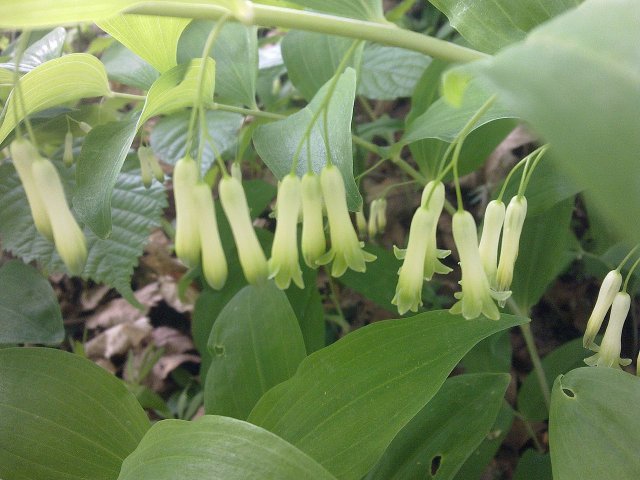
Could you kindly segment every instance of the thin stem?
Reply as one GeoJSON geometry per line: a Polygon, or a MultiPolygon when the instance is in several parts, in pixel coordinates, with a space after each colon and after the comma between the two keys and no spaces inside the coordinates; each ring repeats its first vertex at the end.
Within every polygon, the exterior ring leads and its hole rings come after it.
{"type": "Polygon", "coordinates": [[[539,453],[544,454],[545,450],[542,445],[539,441],[536,434],[531,425],[530,421],[523,415],[519,411],[514,411],[514,415],[520,419],[523,423],[536,449],[539,453]]]}
{"type": "Polygon", "coordinates": [[[501,202],[507,187],[512,177],[516,172],[518,170],[524,166],[527,162],[527,158],[524,158],[518,162],[511,170],[507,176],[503,184],[500,192],[497,198],[497,200],[501,202]]]}
{"type": "Polygon", "coordinates": [[[352,139],[353,143],[360,146],[373,153],[381,157],[381,158],[388,159],[388,157],[385,157],[381,152],[379,146],[360,137],[353,134],[352,139]]]}
{"type": "Polygon", "coordinates": [[[340,325],[342,329],[345,334],[350,331],[350,326],[345,317],[340,305],[339,299],[335,285],[329,271],[327,273],[328,283],[330,287],[330,298],[334,304],[335,307],[338,314],[339,321],[335,322],[340,325]]]}
{"type": "Polygon", "coordinates": [[[453,173],[457,204],[457,211],[460,212],[464,210],[458,169],[458,161],[463,142],[459,141],[456,145],[454,150],[452,162],[453,168],[453,173]]]}
{"type": "Polygon", "coordinates": [[[365,112],[371,121],[373,121],[377,120],[377,116],[374,111],[371,107],[366,99],[361,96],[357,97],[358,102],[365,112]]]}
{"type": "Polygon", "coordinates": [[[355,177],[355,180],[358,181],[363,177],[375,170],[388,160],[388,158],[381,158],[372,166],[361,173],[355,177]]]}
{"type": "Polygon", "coordinates": [[[113,97],[127,99],[135,101],[146,101],[147,96],[145,95],[140,95],[128,93],[123,92],[111,91],[111,96],[113,97]]]}
{"type": "Polygon", "coordinates": [[[407,174],[423,186],[427,184],[428,180],[419,172],[415,169],[407,162],[398,155],[394,155],[396,156],[391,157],[391,161],[407,174]]]}
{"type": "Polygon", "coordinates": [[[532,160],[531,167],[527,169],[526,176],[523,174],[524,182],[518,192],[518,196],[524,195],[533,174],[533,173],[549,147],[548,145],[544,145],[529,155],[533,158],[537,151],[537,156],[532,160]]]}
{"type": "Polygon", "coordinates": [[[626,293],[627,292],[628,284],[633,273],[635,269],[640,263],[640,256],[634,263],[631,267],[626,276],[622,291],[626,293]]]}
{"type": "Polygon", "coordinates": [[[396,183],[386,187],[378,197],[379,198],[385,198],[392,189],[400,187],[417,183],[417,181],[415,180],[411,180],[407,181],[396,183]]]}
{"type": "Polygon", "coordinates": [[[616,269],[619,272],[633,254],[640,246],[640,244],[638,244],[628,253],[620,263],[616,269]]]}
{"type": "MultiPolygon", "coordinates": [[[[449,42],[397,27],[392,23],[372,22],[313,12],[260,4],[252,3],[252,12],[242,19],[246,24],[286,28],[310,31],[358,39],[408,49],[451,62],[468,62],[488,58],[487,54],[449,42]]],[[[126,12],[139,14],[215,20],[230,13],[226,10],[214,5],[155,2],[130,7],[126,12]]]]}
{"type": "Polygon", "coordinates": [[[270,119],[275,120],[280,120],[288,118],[286,115],[264,111],[257,109],[250,109],[224,104],[214,102],[210,104],[205,105],[207,109],[213,110],[228,111],[226,112],[238,113],[247,116],[261,117],[270,119]]]}

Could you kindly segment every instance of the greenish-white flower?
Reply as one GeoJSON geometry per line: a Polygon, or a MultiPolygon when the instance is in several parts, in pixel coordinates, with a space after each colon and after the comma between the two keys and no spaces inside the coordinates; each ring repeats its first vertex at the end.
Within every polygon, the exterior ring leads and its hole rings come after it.
{"type": "MultiPolygon", "coordinates": [[[[632,360],[620,358],[621,346],[621,339],[622,331],[625,321],[630,309],[631,299],[629,295],[625,292],[620,292],[615,295],[612,305],[609,321],[601,345],[595,354],[585,359],[585,363],[590,366],[599,366],[615,368],[619,368],[630,364],[632,360]]],[[[591,348],[598,348],[596,346],[591,348]]]]}
{"type": "Polygon", "coordinates": [[[259,284],[266,281],[269,271],[267,261],[252,224],[245,194],[241,182],[230,176],[225,176],[219,183],[219,194],[222,206],[231,228],[237,248],[239,258],[245,277],[250,284],[259,284]]]}
{"type": "Polygon", "coordinates": [[[504,202],[497,200],[492,200],[486,207],[481,237],[479,245],[479,251],[483,266],[491,285],[495,285],[495,281],[497,270],[498,249],[500,237],[505,219],[505,212],[506,208],[504,202]]]}
{"type": "Polygon", "coordinates": [[[202,252],[202,270],[205,279],[210,286],[215,289],[221,289],[226,282],[228,272],[228,268],[218,229],[214,203],[210,188],[205,182],[199,182],[194,188],[193,194],[199,222],[200,241],[202,252]]]}
{"type": "Polygon", "coordinates": [[[295,174],[289,174],[280,182],[277,199],[277,220],[274,240],[272,246],[271,257],[268,262],[270,278],[274,279],[279,289],[287,289],[292,281],[300,288],[305,288],[299,263],[297,239],[297,225],[302,202],[301,182],[295,174]]]}
{"type": "Polygon", "coordinates": [[[462,291],[455,294],[458,301],[449,311],[455,314],[461,314],[467,319],[473,319],[483,314],[488,318],[497,320],[501,317],[493,298],[505,300],[510,292],[492,292],[480,258],[476,225],[472,215],[466,211],[459,211],[454,214],[452,226],[454,240],[458,250],[462,275],[461,281],[462,291]]]}
{"type": "Polygon", "coordinates": [[[187,156],[179,160],[175,165],[173,177],[173,186],[176,214],[175,250],[179,259],[189,267],[193,268],[199,264],[201,255],[201,249],[198,212],[194,195],[194,189],[198,181],[199,176],[197,164],[193,159],[187,156]]]}
{"type": "Polygon", "coordinates": [[[597,297],[596,303],[589,319],[587,325],[583,339],[583,346],[591,350],[594,346],[594,340],[600,329],[604,319],[616,296],[620,290],[622,283],[622,274],[617,270],[611,270],[605,277],[603,281],[597,297]]]}
{"type": "Polygon", "coordinates": [[[63,158],[63,162],[65,166],[70,167],[74,163],[73,148],[73,135],[69,130],[65,136],[64,143],[63,158]]]}
{"type": "Polygon", "coordinates": [[[58,252],[65,265],[71,274],[78,275],[82,273],[87,259],[87,249],[85,237],[69,208],[58,172],[55,167],[48,159],[41,158],[33,162],[32,169],[34,183],[43,202],[51,225],[55,245],[58,252]]]}
{"type": "Polygon", "coordinates": [[[323,265],[333,261],[331,275],[338,278],[349,268],[358,272],[366,272],[366,263],[375,260],[375,256],[361,249],[365,245],[359,241],[350,218],[346,202],[346,193],[342,176],[338,168],[333,165],[329,165],[324,167],[321,173],[321,187],[326,206],[330,232],[331,246],[330,250],[317,260],[316,263],[323,265]]]}
{"type": "Polygon", "coordinates": [[[367,221],[364,213],[362,205],[359,210],[355,212],[356,224],[359,238],[365,238],[367,234],[367,221]]]}
{"type": "MultiPolygon", "coordinates": [[[[496,276],[496,287],[498,291],[508,291],[512,282],[515,263],[518,255],[520,238],[527,211],[527,199],[523,196],[515,196],[511,200],[506,210],[500,255],[496,276]]],[[[503,301],[499,302],[503,305],[503,301]]]]}
{"type": "Polygon", "coordinates": [[[445,192],[444,185],[440,182],[431,181],[425,187],[422,194],[421,206],[428,209],[432,217],[432,221],[428,234],[428,240],[426,244],[426,252],[424,262],[424,271],[423,273],[425,280],[429,281],[435,273],[442,274],[447,274],[453,270],[439,261],[445,258],[452,252],[449,250],[437,249],[437,233],[438,221],[443,209],[445,198],[445,192]]]}
{"type": "Polygon", "coordinates": [[[380,198],[372,200],[369,211],[369,219],[367,227],[369,237],[374,238],[379,233],[383,233],[386,228],[386,214],[387,202],[385,198],[380,198]]]}
{"type": "Polygon", "coordinates": [[[318,268],[316,261],[326,252],[326,242],[324,230],[323,209],[323,200],[319,176],[312,172],[304,174],[302,181],[302,212],[303,212],[301,249],[305,263],[311,268],[318,268]]]}

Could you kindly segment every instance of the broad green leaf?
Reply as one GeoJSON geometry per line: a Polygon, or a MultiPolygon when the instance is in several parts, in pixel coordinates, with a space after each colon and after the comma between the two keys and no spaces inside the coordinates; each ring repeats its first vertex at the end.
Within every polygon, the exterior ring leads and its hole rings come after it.
{"type": "Polygon", "coordinates": [[[83,98],[105,96],[110,94],[107,76],[103,65],[98,59],[90,55],[82,53],[75,53],[51,60],[36,67],[20,79],[20,86],[24,100],[24,105],[20,102],[14,91],[9,98],[3,112],[2,123],[0,127],[0,142],[2,142],[15,127],[16,116],[21,119],[27,115],[83,98]]]}
{"type": "Polygon", "coordinates": [[[137,55],[118,42],[114,42],[111,46],[108,47],[102,55],[101,59],[107,72],[109,79],[117,82],[144,90],[148,90],[159,76],[159,72],[137,55]]]}
{"type": "Polygon", "coordinates": [[[287,480],[330,480],[334,478],[322,467],[309,457],[279,437],[258,427],[242,421],[220,416],[206,415],[193,422],[178,420],[164,420],[157,423],[148,431],[135,451],[125,461],[117,480],[200,480],[205,479],[218,480],[272,479],[287,480]]]}
{"type": "Polygon", "coordinates": [[[272,387],[290,378],[306,354],[304,342],[295,314],[284,293],[270,281],[261,286],[250,285],[243,288],[228,302],[215,321],[208,343],[208,349],[213,358],[205,382],[205,409],[207,413],[223,415],[245,420],[263,394],[272,387]]]}
{"type": "Polygon", "coordinates": [[[537,25],[544,22],[568,9],[577,6],[582,0],[521,0],[517,2],[510,0],[428,0],[447,16],[452,26],[458,30],[472,46],[481,50],[492,53],[510,44],[523,39],[528,31],[537,25]]]}
{"type": "Polygon", "coordinates": [[[4,264],[0,270],[0,325],[0,344],[36,343],[41,344],[59,344],[64,338],[64,329],[60,307],[53,289],[47,280],[33,268],[19,261],[15,260],[4,264]]]}
{"type": "MultiPolygon", "coordinates": [[[[287,68],[287,76],[306,100],[311,100],[321,87],[334,76],[336,70],[354,42],[352,39],[318,33],[292,30],[283,39],[281,45],[283,59],[287,68]]],[[[361,58],[362,46],[352,53],[348,65],[358,70],[361,58]]]]}
{"type": "Polygon", "coordinates": [[[294,311],[297,318],[306,348],[307,353],[312,353],[324,347],[326,343],[325,324],[324,311],[321,296],[317,287],[317,283],[318,271],[302,265],[303,279],[305,285],[305,289],[290,288],[285,291],[290,304],[294,311]]]}
{"type": "Polygon", "coordinates": [[[376,465],[366,478],[370,480],[378,479],[383,480],[400,479],[405,480],[426,478],[425,473],[435,479],[451,479],[488,434],[502,405],[504,393],[511,378],[508,374],[487,373],[483,374],[454,376],[446,380],[442,387],[426,406],[399,432],[376,465]]]}
{"type": "Polygon", "coordinates": [[[352,0],[348,1],[340,0],[295,0],[293,3],[309,9],[328,14],[343,16],[364,20],[386,22],[383,11],[381,0],[352,0]]]}
{"type": "Polygon", "coordinates": [[[176,53],[179,37],[191,20],[184,18],[180,18],[140,15],[123,14],[99,21],[97,25],[103,30],[162,73],[177,65],[176,53]]]}
{"type": "MultiPolygon", "coordinates": [[[[177,112],[162,118],[155,124],[150,136],[150,144],[154,152],[160,159],[169,164],[174,164],[185,155],[190,111],[177,112]]],[[[238,135],[244,119],[243,115],[211,109],[205,113],[208,139],[204,144],[202,160],[203,171],[208,170],[216,159],[212,144],[221,156],[233,150],[237,142],[238,135]]],[[[192,157],[196,158],[200,135],[197,135],[192,148],[192,157]]]]}
{"type": "MultiPolygon", "coordinates": [[[[362,201],[353,176],[352,142],[351,137],[351,123],[356,84],[356,74],[352,68],[348,68],[339,78],[332,96],[328,103],[328,132],[325,132],[323,118],[324,113],[320,113],[317,120],[311,129],[309,141],[303,140],[296,171],[300,177],[307,171],[307,159],[309,155],[314,172],[319,173],[326,162],[327,154],[323,137],[328,136],[333,164],[339,168],[345,182],[348,206],[353,211],[357,210],[362,201]]],[[[294,155],[314,115],[324,101],[329,89],[329,82],[320,89],[311,102],[303,109],[285,119],[260,126],[256,129],[253,138],[256,149],[261,158],[277,178],[282,178],[290,172],[294,155]]]]}
{"type": "Polygon", "coordinates": [[[0,350],[0,432],[0,477],[6,480],[40,479],[55,480],[116,480],[123,461],[136,447],[149,427],[149,420],[133,395],[129,393],[121,381],[92,362],[79,356],[58,350],[42,348],[11,348],[0,350]]]}
{"type": "Polygon", "coordinates": [[[553,386],[549,430],[549,439],[554,478],[558,480],[573,479],[587,480],[614,479],[636,479],[640,468],[640,457],[637,453],[637,447],[640,443],[640,406],[637,401],[640,396],[640,378],[617,369],[602,367],[585,367],[577,369],[557,378],[553,386]]]}
{"type": "MultiPolygon", "coordinates": [[[[114,215],[112,235],[107,239],[101,239],[91,232],[85,229],[88,249],[88,260],[81,277],[113,286],[130,301],[134,301],[130,285],[130,278],[146,243],[151,229],[158,226],[166,201],[163,187],[155,182],[149,190],[142,187],[139,170],[126,167],[117,177],[113,198],[114,215]]],[[[34,226],[27,200],[21,183],[11,164],[0,165],[0,232],[3,248],[27,262],[37,260],[48,272],[66,272],[65,268],[52,244],[38,234],[34,226]]],[[[59,162],[55,162],[67,194],[72,195],[75,188],[74,175],[74,168],[67,169],[59,162]]]]}
{"type": "Polygon", "coordinates": [[[629,174],[637,170],[637,153],[640,149],[640,81],[640,62],[640,44],[635,35],[640,29],[640,3],[633,0],[617,0],[612,2],[589,1],[533,30],[524,42],[503,51],[488,62],[476,65],[477,73],[491,82],[501,101],[529,123],[552,146],[558,167],[572,178],[576,185],[587,187],[602,216],[609,219],[611,227],[632,244],[640,237],[640,222],[630,222],[626,206],[640,204],[640,190],[636,175],[629,174]],[[605,92],[597,96],[593,92],[605,92]]]}
{"type": "MultiPolygon", "coordinates": [[[[255,96],[258,65],[257,28],[232,22],[224,24],[213,47],[212,56],[216,60],[215,89],[216,98],[224,102],[255,107],[255,96]]],[[[178,60],[181,64],[193,58],[201,58],[206,40],[215,23],[210,21],[195,20],[185,30],[178,45],[178,60]]]]}
{"type": "MultiPolygon", "coordinates": [[[[555,379],[560,375],[568,372],[576,368],[584,366],[584,359],[592,354],[589,350],[585,349],[582,345],[582,338],[577,338],[562,345],[543,357],[542,364],[549,387],[551,388],[555,379]]],[[[547,419],[549,415],[535,372],[531,372],[525,379],[518,393],[517,403],[518,411],[531,421],[543,421],[547,419]]]]}
{"type": "Polygon", "coordinates": [[[495,334],[483,340],[474,346],[462,360],[462,364],[466,373],[484,373],[488,372],[499,373],[510,373],[511,365],[512,350],[509,332],[503,331],[495,334]]]}
{"type": "Polygon", "coordinates": [[[358,94],[362,95],[368,98],[378,100],[392,100],[399,97],[408,97],[413,93],[418,81],[432,59],[422,54],[404,49],[376,44],[367,43],[364,49],[361,68],[359,74],[358,94]]]}
{"type": "MultiPolygon", "coordinates": [[[[66,36],[66,30],[61,27],[57,27],[29,45],[21,56],[20,63],[18,67],[21,72],[27,72],[47,61],[57,58],[61,56],[66,36]]],[[[14,70],[15,66],[15,50],[11,57],[12,61],[5,63],[0,63],[0,68],[14,70]]],[[[34,31],[29,38],[29,42],[36,33],[34,31]]]]}
{"type": "Polygon", "coordinates": [[[439,389],[451,371],[468,350],[479,341],[496,332],[523,323],[526,319],[505,315],[498,322],[480,318],[470,322],[444,311],[434,311],[403,319],[377,322],[355,331],[330,346],[316,352],[305,359],[291,379],[275,387],[264,395],[249,416],[249,421],[270,430],[304,451],[341,479],[360,479],[375,463],[401,428],[423,408],[439,389]]]}
{"type": "Polygon", "coordinates": [[[549,285],[570,264],[571,258],[567,253],[570,237],[570,225],[574,204],[573,198],[568,198],[551,209],[537,216],[526,218],[520,241],[519,253],[514,269],[514,275],[511,287],[513,300],[517,303],[521,310],[526,312],[539,301],[549,285]]]}
{"type": "Polygon", "coordinates": [[[537,451],[532,449],[527,449],[518,462],[516,469],[514,473],[513,480],[530,480],[534,479],[539,480],[553,480],[550,455],[548,453],[542,454],[537,451]]]}

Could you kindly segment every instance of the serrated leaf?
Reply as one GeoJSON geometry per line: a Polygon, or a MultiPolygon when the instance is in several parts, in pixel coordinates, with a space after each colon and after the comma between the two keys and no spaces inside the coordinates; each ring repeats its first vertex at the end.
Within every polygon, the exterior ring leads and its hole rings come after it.
{"type": "Polygon", "coordinates": [[[123,461],[136,447],[149,427],[149,420],[133,395],[129,393],[121,381],[92,362],[75,354],[47,348],[10,348],[0,350],[0,471],[0,477],[7,480],[30,479],[65,480],[116,480],[123,461]]]}
{"type": "Polygon", "coordinates": [[[582,0],[521,0],[517,2],[510,0],[430,0],[430,2],[445,14],[454,28],[459,31],[472,46],[481,50],[492,53],[510,44],[523,39],[528,31],[534,27],[565,11],[578,5],[582,0]]]}
{"type": "Polygon", "coordinates": [[[57,298],[50,283],[38,272],[33,268],[19,261],[15,260],[4,264],[0,270],[0,325],[0,344],[18,344],[22,343],[41,344],[59,344],[64,338],[64,327],[61,313],[57,298]]]}
{"type": "Polygon", "coordinates": [[[106,72],[101,62],[91,55],[80,53],[74,53],[43,63],[26,74],[20,79],[20,87],[25,104],[16,104],[18,100],[15,91],[11,94],[3,111],[4,116],[0,129],[0,141],[1,143],[16,126],[16,117],[21,119],[30,114],[72,101],[84,98],[110,95],[110,91],[106,72]]]}
{"type": "Polygon", "coordinates": [[[177,65],[176,56],[178,41],[183,31],[189,23],[189,19],[181,18],[126,14],[122,14],[96,22],[99,27],[162,73],[177,65]]]}
{"type": "Polygon", "coordinates": [[[118,42],[113,42],[104,52],[101,57],[109,78],[114,81],[145,90],[148,90],[159,76],[159,72],[141,58],[118,42]]]}
{"type": "Polygon", "coordinates": [[[498,322],[482,318],[470,322],[444,311],[433,311],[408,318],[378,322],[359,329],[330,346],[316,352],[305,359],[291,379],[273,388],[263,396],[249,416],[249,421],[270,430],[304,451],[341,479],[359,479],[369,471],[397,433],[433,397],[456,364],[474,344],[495,332],[526,322],[526,319],[505,315],[498,322]]]}
{"type": "MultiPolygon", "coordinates": [[[[356,74],[352,68],[348,68],[340,76],[328,105],[328,138],[331,150],[332,161],[341,171],[345,184],[349,209],[353,211],[358,209],[362,201],[353,176],[353,165],[351,131],[351,122],[356,85],[356,74]]],[[[318,92],[306,107],[285,119],[261,126],[256,129],[253,138],[257,152],[272,172],[280,179],[289,173],[295,152],[316,111],[319,109],[329,89],[328,82],[318,92]]],[[[326,134],[323,124],[323,113],[321,113],[311,130],[309,142],[303,141],[297,167],[297,175],[302,176],[307,170],[307,159],[309,154],[313,170],[318,174],[326,163],[327,155],[323,138],[326,134]]]]}
{"type": "Polygon", "coordinates": [[[401,97],[407,97],[412,94],[418,81],[430,63],[431,59],[425,55],[400,48],[385,46],[377,44],[367,43],[364,48],[359,78],[358,93],[368,98],[378,100],[390,100],[401,97]]]}

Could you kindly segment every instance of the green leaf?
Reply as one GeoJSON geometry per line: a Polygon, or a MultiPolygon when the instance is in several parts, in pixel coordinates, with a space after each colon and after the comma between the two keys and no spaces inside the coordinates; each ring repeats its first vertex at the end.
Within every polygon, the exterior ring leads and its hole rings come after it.
{"type": "Polygon", "coordinates": [[[176,66],[176,50],[180,36],[190,21],[189,19],[168,17],[140,15],[122,14],[99,21],[97,25],[103,30],[162,73],[176,66]]]}
{"type": "Polygon", "coordinates": [[[426,406],[399,432],[368,476],[366,480],[383,479],[426,479],[425,472],[433,479],[451,479],[486,436],[490,430],[502,405],[504,393],[510,380],[509,374],[484,374],[455,376],[446,380],[442,387],[426,406]]]}
{"type": "Polygon", "coordinates": [[[462,360],[462,364],[466,373],[483,373],[487,372],[496,373],[510,373],[511,365],[512,350],[509,332],[503,331],[495,334],[483,340],[474,346],[462,360]]]}
{"type": "MultiPolygon", "coordinates": [[[[255,96],[258,67],[257,27],[230,22],[223,26],[216,40],[212,53],[217,65],[215,79],[216,88],[215,95],[222,102],[244,105],[251,107],[255,107],[255,96]]],[[[193,58],[201,58],[207,37],[214,26],[215,22],[200,20],[195,20],[185,30],[178,45],[178,60],[181,64],[193,58]]]]}
{"type": "MultiPolygon", "coordinates": [[[[112,235],[107,239],[101,239],[91,232],[85,229],[88,251],[88,259],[81,277],[114,286],[130,301],[135,301],[131,291],[130,278],[146,243],[151,229],[158,226],[166,201],[163,187],[155,182],[148,191],[141,184],[139,170],[126,168],[117,177],[113,198],[114,215],[113,220],[114,229],[112,235]]],[[[38,234],[34,226],[24,190],[12,164],[0,165],[0,234],[3,240],[3,248],[27,262],[37,260],[48,272],[66,272],[65,267],[51,243],[38,234]]],[[[67,169],[57,160],[55,163],[67,194],[72,195],[75,188],[74,175],[74,168],[67,169]]]]}
{"type": "Polygon", "coordinates": [[[101,59],[107,72],[109,78],[114,81],[145,90],[149,89],[159,76],[159,72],[137,55],[129,50],[118,42],[115,42],[108,47],[102,55],[101,59]]]}
{"type": "Polygon", "coordinates": [[[0,126],[0,141],[1,143],[16,126],[16,117],[21,119],[27,115],[82,98],[105,96],[110,94],[106,72],[101,62],[91,55],[82,53],[75,53],[51,60],[38,66],[22,77],[19,83],[25,105],[16,105],[17,97],[12,92],[3,111],[3,120],[0,126]]]}
{"type": "MultiPolygon", "coordinates": [[[[584,366],[584,358],[591,355],[590,351],[584,348],[582,344],[582,338],[577,338],[562,345],[545,356],[542,360],[542,364],[550,389],[555,378],[576,368],[584,366]]],[[[549,415],[536,375],[533,371],[525,379],[518,393],[517,403],[519,412],[523,414],[526,418],[532,421],[543,421],[547,419],[549,415]]]]}
{"type": "Polygon", "coordinates": [[[19,261],[11,261],[0,267],[0,283],[3,287],[0,291],[0,344],[34,343],[45,344],[59,344],[64,338],[64,327],[61,313],[57,298],[49,282],[41,274],[31,267],[19,261]]]}
{"type": "Polygon", "coordinates": [[[304,342],[296,317],[284,293],[270,281],[261,286],[247,285],[233,297],[216,318],[208,343],[208,349],[213,358],[207,374],[205,386],[205,411],[210,414],[219,414],[245,420],[263,394],[272,387],[290,378],[306,354],[304,342]]]}
{"type": "Polygon", "coordinates": [[[358,93],[368,98],[378,100],[392,100],[399,97],[408,97],[413,93],[418,81],[430,63],[431,59],[423,54],[404,49],[376,44],[367,43],[364,49],[359,78],[358,93]]]}
{"type": "Polygon", "coordinates": [[[383,11],[381,0],[352,0],[348,1],[340,0],[295,0],[293,3],[309,9],[328,14],[343,16],[364,20],[386,22],[383,11]]]}
{"type": "MultiPolygon", "coordinates": [[[[43,63],[61,56],[66,36],[66,30],[62,27],[58,27],[44,35],[25,49],[20,59],[19,70],[23,72],[29,71],[43,63]]],[[[0,63],[0,68],[5,68],[12,71],[15,69],[15,50],[11,57],[12,61],[5,63],[0,63]]],[[[32,32],[29,41],[35,36],[39,32],[32,32]]],[[[14,72],[11,72],[12,77],[14,72]]]]}
{"type": "Polygon", "coordinates": [[[535,450],[530,449],[525,451],[518,462],[516,469],[514,473],[513,480],[529,480],[533,479],[540,480],[553,480],[550,455],[548,453],[542,454],[535,450]]]}
{"type": "MultiPolygon", "coordinates": [[[[345,181],[348,207],[353,211],[358,209],[362,201],[353,176],[353,167],[351,129],[351,123],[356,85],[356,74],[352,68],[348,68],[339,78],[332,96],[328,103],[328,136],[333,164],[339,168],[345,181]]],[[[295,152],[316,111],[321,107],[330,86],[326,83],[306,107],[285,119],[260,126],[256,129],[253,138],[257,152],[272,172],[280,179],[289,173],[295,152]]],[[[298,160],[297,172],[300,177],[307,171],[308,147],[310,144],[310,158],[314,172],[319,173],[326,162],[327,155],[323,138],[326,134],[323,124],[322,112],[310,131],[310,142],[304,141],[298,160]]]]}
{"type": "Polygon", "coordinates": [[[549,431],[551,458],[555,478],[560,480],[569,479],[592,480],[607,478],[624,479],[635,479],[640,469],[640,457],[637,453],[637,447],[640,443],[640,407],[637,401],[640,396],[640,379],[621,370],[603,367],[585,367],[577,369],[557,378],[553,386],[549,431]]]}
{"type": "Polygon", "coordinates": [[[309,479],[330,480],[334,478],[316,462],[282,439],[258,427],[239,420],[218,416],[206,415],[193,422],[178,420],[164,420],[157,423],[149,430],[136,450],[125,460],[118,480],[173,480],[177,478],[185,480],[218,479],[223,480],[268,479],[291,480],[309,479]]]}
{"type": "MultiPolygon", "coordinates": [[[[321,87],[333,77],[340,63],[354,42],[352,39],[319,33],[291,30],[283,39],[281,45],[283,59],[286,66],[288,77],[305,99],[311,100],[321,87]]],[[[348,65],[357,70],[360,66],[362,47],[351,55],[348,65]]]]}
{"type": "Polygon", "coordinates": [[[456,364],[475,343],[500,330],[524,323],[526,319],[505,315],[498,322],[482,318],[470,322],[444,311],[434,311],[403,319],[377,322],[357,330],[331,345],[307,357],[300,365],[294,377],[270,390],[261,399],[249,416],[249,421],[270,430],[304,451],[341,479],[360,479],[375,463],[397,433],[433,397],[456,364]]]}
{"type": "Polygon", "coordinates": [[[322,298],[318,290],[317,285],[318,270],[308,268],[306,265],[302,265],[303,279],[305,285],[305,289],[291,288],[287,289],[285,292],[298,320],[306,348],[307,353],[311,353],[324,347],[326,343],[325,336],[325,327],[324,310],[322,304],[322,298]]]}
{"type": "Polygon", "coordinates": [[[519,253],[515,264],[513,281],[511,287],[513,294],[512,298],[517,303],[521,310],[526,312],[539,301],[552,281],[567,268],[572,258],[567,254],[570,237],[570,225],[574,204],[573,198],[569,198],[542,214],[525,220],[520,241],[519,253]]]}
{"type": "Polygon", "coordinates": [[[629,222],[628,210],[623,206],[640,204],[640,189],[635,175],[631,175],[637,168],[637,153],[640,149],[640,117],[637,113],[640,109],[640,64],[636,61],[640,56],[640,42],[636,41],[635,34],[640,28],[640,3],[633,0],[619,0],[614,2],[587,1],[579,7],[552,20],[532,31],[524,42],[505,50],[489,61],[476,66],[478,74],[490,81],[504,103],[526,120],[552,147],[558,168],[570,176],[577,185],[582,185],[589,189],[602,216],[609,219],[610,225],[632,244],[640,237],[640,222],[629,222]]]}
{"type": "Polygon", "coordinates": [[[475,48],[492,53],[510,44],[523,39],[528,31],[537,25],[544,22],[568,9],[572,8],[579,4],[581,0],[522,0],[515,2],[508,0],[430,0],[430,2],[445,14],[454,28],[475,48]]]}
{"type": "Polygon", "coordinates": [[[0,468],[0,476],[6,480],[23,479],[72,480],[116,480],[123,461],[136,447],[149,427],[149,421],[133,395],[129,393],[121,381],[92,362],[79,356],[58,350],[41,348],[10,348],[0,350],[0,376],[2,383],[0,390],[0,468]]]}

